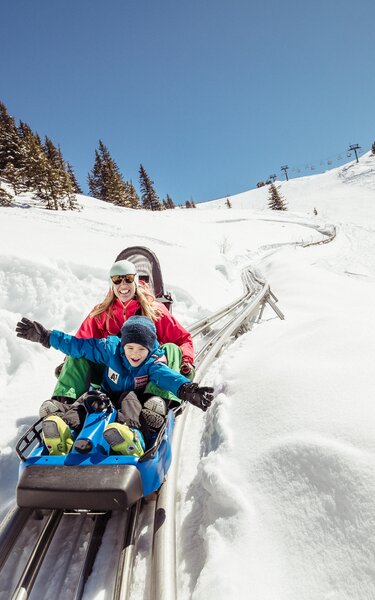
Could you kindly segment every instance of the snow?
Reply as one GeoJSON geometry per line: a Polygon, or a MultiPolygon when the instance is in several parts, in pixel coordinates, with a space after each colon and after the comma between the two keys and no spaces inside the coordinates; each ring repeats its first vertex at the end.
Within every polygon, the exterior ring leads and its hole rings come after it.
{"type": "MultiPolygon", "coordinates": [[[[216,400],[206,415],[192,408],[186,425],[178,491],[178,600],[226,600],[229,595],[257,600],[369,600],[375,597],[375,377],[373,364],[375,315],[375,157],[368,153],[357,162],[319,175],[279,182],[289,210],[278,214],[267,209],[267,187],[230,197],[232,210],[225,205],[226,198],[198,205],[196,210],[165,211],[159,214],[118,208],[80,195],[81,212],[49,212],[36,206],[27,195],[18,198],[16,207],[0,209],[0,373],[1,377],[0,496],[3,517],[12,501],[17,480],[17,458],[13,449],[20,434],[35,420],[40,403],[51,395],[54,385],[54,367],[62,360],[59,353],[18,339],[13,330],[21,315],[73,334],[93,305],[105,297],[109,268],[117,254],[127,245],[145,245],[154,251],[160,260],[167,289],[175,295],[174,315],[187,326],[241,295],[240,269],[249,265],[268,280],[286,319],[282,320],[268,307],[261,322],[231,344],[205,375],[203,383],[215,385],[216,400]],[[302,247],[301,242],[319,242],[334,225],[338,234],[331,243],[302,247]]],[[[110,543],[105,539],[84,599],[97,600],[106,598],[105,567],[110,561],[110,543]]],[[[144,530],[142,536],[132,597],[148,599],[146,542],[151,533],[144,530]]]]}

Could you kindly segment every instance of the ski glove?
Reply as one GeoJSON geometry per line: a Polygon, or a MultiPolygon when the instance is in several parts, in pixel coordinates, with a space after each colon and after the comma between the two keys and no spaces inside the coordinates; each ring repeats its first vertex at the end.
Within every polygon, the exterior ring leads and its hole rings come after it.
{"type": "Polygon", "coordinates": [[[182,362],[180,368],[180,373],[191,380],[193,380],[195,375],[195,370],[194,365],[191,364],[187,362],[182,362]]]}
{"type": "Polygon", "coordinates": [[[106,410],[111,404],[110,399],[107,394],[99,390],[93,390],[85,393],[80,397],[80,401],[84,403],[86,409],[89,413],[96,412],[100,412],[106,410]]]}
{"type": "Polygon", "coordinates": [[[185,383],[178,389],[177,395],[180,399],[185,400],[204,411],[205,412],[210,406],[213,400],[214,396],[214,388],[210,387],[199,387],[197,383],[185,383]]]}
{"type": "Polygon", "coordinates": [[[50,348],[50,335],[51,331],[46,329],[39,323],[35,321],[32,321],[25,317],[24,317],[16,324],[16,332],[18,337],[31,341],[41,343],[45,348],[50,348]]]}

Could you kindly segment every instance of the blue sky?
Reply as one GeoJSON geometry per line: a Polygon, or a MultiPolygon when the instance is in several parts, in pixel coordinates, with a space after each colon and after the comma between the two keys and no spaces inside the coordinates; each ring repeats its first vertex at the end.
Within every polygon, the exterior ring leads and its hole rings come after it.
{"type": "Polygon", "coordinates": [[[297,0],[265,0],[261,3],[248,0],[69,0],[62,2],[51,0],[15,0],[3,4],[1,9],[0,98],[14,117],[25,121],[42,136],[46,134],[61,147],[64,156],[72,165],[83,188],[87,191],[86,176],[93,165],[95,149],[100,138],[105,143],[126,179],[132,179],[137,188],[139,163],[144,165],[162,198],[168,192],[177,204],[192,198],[197,202],[237,193],[255,187],[257,182],[274,173],[283,178],[280,166],[288,164],[290,177],[319,172],[347,161],[346,151],[350,144],[358,143],[366,151],[375,140],[374,115],[375,100],[373,24],[375,20],[375,3],[371,0],[317,0],[308,3],[297,0]]]}

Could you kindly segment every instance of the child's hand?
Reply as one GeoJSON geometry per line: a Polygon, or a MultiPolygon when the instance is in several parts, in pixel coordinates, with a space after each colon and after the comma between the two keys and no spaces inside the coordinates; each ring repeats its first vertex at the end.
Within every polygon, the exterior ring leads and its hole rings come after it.
{"type": "Polygon", "coordinates": [[[32,321],[25,317],[24,317],[16,324],[16,332],[18,337],[31,341],[41,343],[45,348],[50,348],[50,342],[49,340],[51,331],[47,330],[39,323],[35,321],[32,321]]]}
{"type": "Polygon", "coordinates": [[[200,387],[195,383],[184,383],[179,389],[177,394],[180,399],[185,400],[204,411],[205,412],[210,406],[214,398],[214,388],[210,387],[200,387]]]}

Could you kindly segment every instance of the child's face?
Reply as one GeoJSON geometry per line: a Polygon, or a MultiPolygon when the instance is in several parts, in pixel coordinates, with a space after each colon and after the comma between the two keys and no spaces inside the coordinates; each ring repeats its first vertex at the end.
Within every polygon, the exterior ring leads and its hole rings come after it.
{"type": "Polygon", "coordinates": [[[128,343],[124,345],[124,349],[125,355],[131,365],[135,367],[139,365],[146,359],[148,354],[149,354],[149,350],[145,347],[139,344],[135,343],[128,343]]]}

